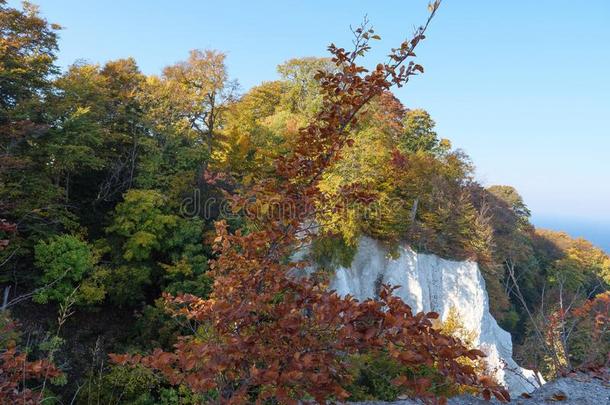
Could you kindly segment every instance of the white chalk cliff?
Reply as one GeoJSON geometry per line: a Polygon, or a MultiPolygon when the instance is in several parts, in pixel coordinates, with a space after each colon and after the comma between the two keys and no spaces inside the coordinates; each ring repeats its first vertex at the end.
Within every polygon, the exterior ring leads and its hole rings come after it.
{"type": "Polygon", "coordinates": [[[336,271],[330,287],[342,295],[349,294],[359,300],[375,297],[380,283],[401,287],[394,291],[400,297],[416,312],[423,311],[427,312],[432,311],[439,313],[442,319],[446,318],[450,309],[454,307],[466,328],[477,333],[477,346],[487,354],[486,360],[496,379],[507,387],[513,396],[526,392],[531,392],[537,385],[534,372],[521,368],[512,358],[512,343],[510,334],[500,327],[489,311],[489,302],[484,280],[476,262],[467,261],[453,261],[442,259],[434,255],[416,253],[407,246],[399,247],[398,255],[391,257],[387,249],[377,241],[364,237],[360,241],[356,254],[349,268],[339,267],[336,271]]]}

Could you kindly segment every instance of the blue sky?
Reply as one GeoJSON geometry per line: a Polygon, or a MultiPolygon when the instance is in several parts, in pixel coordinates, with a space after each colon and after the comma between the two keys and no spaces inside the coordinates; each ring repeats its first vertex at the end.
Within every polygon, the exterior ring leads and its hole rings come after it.
{"type": "MultiPolygon", "coordinates": [[[[438,132],[470,155],[477,167],[477,178],[485,184],[511,184],[519,190],[532,210],[534,221],[546,226],[559,227],[561,223],[582,224],[574,233],[588,236],[610,249],[610,55],[610,0],[579,1],[559,0],[466,1],[445,0],[417,56],[427,73],[396,93],[407,106],[427,109],[437,122],[438,132]]],[[[276,65],[292,57],[325,55],[328,42],[348,46],[350,40],[349,25],[359,23],[366,13],[382,38],[367,60],[373,65],[425,19],[427,1],[423,0],[382,1],[194,1],[130,1],[38,0],[43,16],[66,27],[61,33],[59,65],[66,66],[78,59],[99,62],[133,55],[145,73],[158,73],[163,66],[185,58],[190,48],[214,48],[227,52],[230,73],[245,90],[261,81],[274,79],[276,65]]]]}

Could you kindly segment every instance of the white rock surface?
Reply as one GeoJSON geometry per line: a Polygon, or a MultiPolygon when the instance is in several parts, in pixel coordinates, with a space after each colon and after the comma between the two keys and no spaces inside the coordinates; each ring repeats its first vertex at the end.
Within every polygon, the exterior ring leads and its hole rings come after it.
{"type": "Polygon", "coordinates": [[[411,306],[414,311],[438,312],[444,320],[453,306],[466,328],[477,333],[477,345],[488,355],[486,359],[494,376],[508,388],[512,396],[533,391],[537,386],[534,372],[519,367],[512,358],[512,343],[510,334],[500,327],[489,311],[489,302],[484,280],[476,262],[444,260],[434,255],[416,253],[407,246],[399,247],[398,255],[393,259],[383,245],[372,239],[364,237],[360,241],[358,249],[350,268],[338,267],[330,287],[342,295],[349,294],[360,300],[374,298],[381,283],[400,287],[394,292],[411,306]]]}

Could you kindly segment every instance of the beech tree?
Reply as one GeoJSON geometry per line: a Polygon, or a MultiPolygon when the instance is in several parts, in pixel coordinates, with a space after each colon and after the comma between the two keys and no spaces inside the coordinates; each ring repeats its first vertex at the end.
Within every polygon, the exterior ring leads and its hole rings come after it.
{"type": "Polygon", "coordinates": [[[404,120],[404,135],[401,137],[399,146],[401,150],[408,152],[413,152],[424,151],[434,153],[441,153],[448,150],[451,147],[449,141],[445,139],[439,140],[437,134],[434,129],[435,123],[427,112],[420,109],[407,111],[404,120]]]}
{"type": "Polygon", "coordinates": [[[223,115],[229,102],[235,97],[237,83],[229,80],[225,64],[225,54],[212,50],[191,50],[188,59],[165,68],[162,77],[151,82],[153,91],[152,95],[158,103],[151,113],[166,122],[170,122],[177,132],[187,134],[194,138],[207,149],[208,159],[212,155],[215,146],[218,142],[217,136],[222,126],[223,115]]]}
{"type": "MultiPolygon", "coordinates": [[[[192,391],[211,394],[210,401],[225,403],[260,403],[273,399],[281,403],[294,403],[310,395],[320,403],[329,398],[341,399],[348,396],[343,387],[350,377],[346,355],[353,353],[387,351],[392,358],[412,367],[433,366],[451,382],[479,389],[488,399],[492,393],[502,400],[508,400],[508,393],[489,379],[477,376],[472,367],[458,360],[464,356],[476,359],[484,353],[467,349],[457,339],[444,335],[432,327],[431,319],[439,317],[434,313],[413,314],[409,306],[391,294],[391,289],[383,288],[378,301],[359,302],[350,297],[340,297],[311,278],[296,278],[293,271],[303,264],[286,261],[307,231],[303,224],[322,197],[319,186],[321,176],[328,165],[340,158],[339,152],[345,144],[350,143],[348,127],[358,122],[358,114],[369,101],[393,85],[403,85],[422,68],[413,62],[405,63],[421,40],[440,3],[431,4],[431,16],[427,23],[416,31],[414,37],[393,51],[389,63],[379,65],[371,72],[356,64],[357,57],[370,49],[369,40],[377,38],[372,29],[363,26],[356,31],[355,47],[351,52],[331,44],[330,49],[337,72],[318,72],[316,77],[321,83],[322,107],[312,122],[300,130],[293,154],[276,158],[277,177],[257,183],[246,195],[234,196],[234,208],[238,210],[254,199],[262,208],[274,201],[290,204],[299,215],[289,216],[269,210],[265,219],[253,218],[257,229],[246,234],[239,230],[231,234],[223,221],[217,223],[215,245],[217,256],[210,264],[215,287],[208,300],[189,295],[166,298],[176,306],[174,312],[200,323],[202,333],[183,338],[171,353],[157,350],[150,356],[112,355],[113,361],[122,364],[141,364],[159,371],[173,384],[186,384],[192,391]]],[[[424,378],[413,379],[404,374],[394,381],[408,393],[430,399],[434,398],[432,380],[424,378]]]]}

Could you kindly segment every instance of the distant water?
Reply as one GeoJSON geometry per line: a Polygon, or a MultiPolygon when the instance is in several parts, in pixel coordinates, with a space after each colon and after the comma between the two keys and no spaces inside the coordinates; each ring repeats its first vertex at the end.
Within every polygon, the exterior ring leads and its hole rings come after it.
{"type": "Polygon", "coordinates": [[[563,231],[574,237],[583,237],[602,249],[610,255],[610,220],[600,221],[595,221],[583,219],[550,217],[536,216],[531,219],[537,228],[543,228],[558,231],[563,231]]]}

